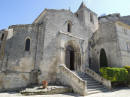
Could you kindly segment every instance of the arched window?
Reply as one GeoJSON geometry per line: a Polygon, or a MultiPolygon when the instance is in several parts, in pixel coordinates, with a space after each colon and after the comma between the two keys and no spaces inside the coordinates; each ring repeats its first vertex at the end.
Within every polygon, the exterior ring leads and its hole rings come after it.
{"type": "Polygon", "coordinates": [[[68,30],[67,28],[68,32],[71,32],[72,25],[69,21],[68,26],[68,30]]]}
{"type": "Polygon", "coordinates": [[[94,23],[93,16],[91,12],[90,15],[90,22],[94,23]]]}
{"type": "Polygon", "coordinates": [[[1,42],[4,38],[4,32],[1,37],[1,42]]]}
{"type": "Polygon", "coordinates": [[[29,51],[30,49],[30,39],[28,37],[26,40],[25,47],[25,51],[29,51]]]}
{"type": "Polygon", "coordinates": [[[100,52],[100,68],[103,67],[108,67],[108,63],[106,53],[104,49],[101,49],[100,52]]]}
{"type": "Polygon", "coordinates": [[[78,16],[78,13],[75,14],[78,19],[79,14],[78,16]]]}

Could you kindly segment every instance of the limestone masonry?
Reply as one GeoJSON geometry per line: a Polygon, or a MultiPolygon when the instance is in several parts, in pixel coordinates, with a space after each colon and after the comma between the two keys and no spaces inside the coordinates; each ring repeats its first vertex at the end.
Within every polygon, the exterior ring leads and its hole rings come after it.
{"type": "Polygon", "coordinates": [[[83,2],[77,11],[73,13],[69,10],[61,9],[63,10],[46,9],[36,18],[32,24],[18,25],[13,25],[8,27],[8,29],[0,30],[0,87],[0,91],[15,89],[25,87],[31,84],[41,84],[42,80],[46,80],[50,83],[55,83],[59,82],[66,85],[71,86],[75,92],[85,95],[86,94],[78,90],[78,86],[79,88],[84,89],[85,82],[83,81],[70,71],[78,72],[82,73],[86,71],[86,67],[98,73],[100,68],[108,66],[111,67],[121,67],[125,65],[130,65],[130,16],[120,16],[120,14],[111,14],[106,16],[98,17],[96,13],[87,8],[83,2]],[[63,65],[68,68],[61,68],[62,64],[63,65]]]}

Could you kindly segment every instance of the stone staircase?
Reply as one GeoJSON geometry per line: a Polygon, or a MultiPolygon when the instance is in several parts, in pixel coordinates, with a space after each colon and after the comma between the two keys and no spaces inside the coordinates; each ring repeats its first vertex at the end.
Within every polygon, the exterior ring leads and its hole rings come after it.
{"type": "Polygon", "coordinates": [[[88,95],[91,94],[103,92],[107,92],[109,90],[107,88],[97,81],[93,79],[93,78],[88,75],[84,73],[78,73],[78,74],[80,77],[81,78],[87,82],[87,93],[88,95]]]}

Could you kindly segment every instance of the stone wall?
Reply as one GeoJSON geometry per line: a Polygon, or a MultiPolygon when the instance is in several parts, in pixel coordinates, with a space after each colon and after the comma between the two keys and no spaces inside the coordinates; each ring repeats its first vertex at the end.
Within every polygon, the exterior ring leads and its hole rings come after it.
{"type": "Polygon", "coordinates": [[[59,80],[63,85],[67,85],[71,87],[72,87],[72,88],[74,92],[79,94],[83,96],[86,95],[87,95],[86,82],[80,78],[66,67],[65,65],[60,65],[58,66],[59,70],[58,77],[59,75],[59,80]]]}
{"type": "Polygon", "coordinates": [[[117,36],[115,24],[112,22],[104,22],[106,23],[101,23],[100,26],[99,30],[94,34],[91,40],[90,45],[91,45],[90,48],[90,52],[91,52],[90,56],[91,60],[91,65],[89,66],[97,72],[99,71],[100,65],[100,53],[101,49],[104,49],[107,57],[108,66],[113,67],[121,67],[121,63],[120,50],[119,48],[117,36]]]}
{"type": "Polygon", "coordinates": [[[6,40],[8,33],[8,31],[7,30],[3,30],[1,31],[0,32],[0,70],[1,70],[5,67],[2,66],[2,62],[4,59],[5,54],[4,51],[5,53],[6,40]],[[2,69],[2,67],[3,67],[3,68],[2,69]]]}
{"type": "Polygon", "coordinates": [[[37,61],[35,56],[36,56],[37,49],[36,51],[37,43],[37,35],[40,26],[38,25],[32,24],[34,25],[29,24],[25,25],[16,25],[10,26],[7,32],[8,32],[5,43],[6,45],[4,47],[4,58],[1,63],[1,70],[2,72],[6,72],[6,74],[2,73],[0,74],[5,75],[0,78],[6,83],[2,83],[4,84],[3,85],[7,84],[5,80],[7,79],[11,82],[7,82],[10,84],[8,84],[9,86],[2,86],[6,88],[3,89],[17,88],[24,87],[32,83],[36,83],[37,76],[35,75],[32,76],[31,73],[35,69],[36,61],[37,61]],[[29,51],[25,51],[25,47],[26,39],[29,38],[30,40],[30,49],[29,51]],[[15,80],[15,78],[19,79],[20,80],[15,80]],[[24,78],[25,76],[25,80],[24,78]],[[14,78],[14,82],[13,80],[14,78]],[[31,78],[32,77],[34,78],[31,78]]]}
{"type": "Polygon", "coordinates": [[[30,84],[30,74],[28,73],[22,73],[16,72],[18,73],[14,72],[7,72],[9,73],[5,72],[7,73],[1,72],[0,75],[0,91],[7,91],[7,90],[11,91],[23,88],[30,84]]]}
{"type": "Polygon", "coordinates": [[[5,65],[7,65],[6,69],[11,71],[24,72],[30,72],[34,69],[35,61],[36,46],[37,44],[36,45],[37,40],[36,38],[38,30],[37,32],[37,28],[38,29],[36,25],[19,25],[17,26],[11,26],[10,29],[13,29],[13,36],[9,39],[6,40],[6,44],[5,51],[6,57],[5,55],[6,62],[2,64],[5,65]],[[30,40],[30,49],[29,51],[25,51],[25,47],[26,39],[29,38],[30,40]]]}
{"type": "Polygon", "coordinates": [[[117,23],[116,21],[116,29],[118,37],[118,42],[121,55],[121,58],[122,62],[121,66],[130,65],[130,59],[129,61],[130,55],[130,37],[129,39],[130,35],[130,26],[127,25],[123,23],[118,21],[117,23]]]}

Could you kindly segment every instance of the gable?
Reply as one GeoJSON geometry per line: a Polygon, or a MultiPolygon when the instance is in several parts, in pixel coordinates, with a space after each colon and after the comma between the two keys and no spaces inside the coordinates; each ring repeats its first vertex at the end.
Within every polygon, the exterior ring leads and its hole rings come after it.
{"type": "Polygon", "coordinates": [[[45,15],[47,11],[47,9],[46,9],[34,20],[33,24],[38,23],[41,21],[41,20],[45,15]]]}

